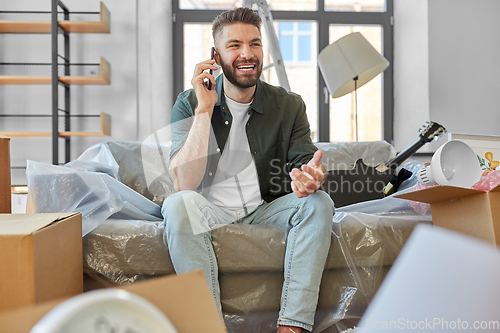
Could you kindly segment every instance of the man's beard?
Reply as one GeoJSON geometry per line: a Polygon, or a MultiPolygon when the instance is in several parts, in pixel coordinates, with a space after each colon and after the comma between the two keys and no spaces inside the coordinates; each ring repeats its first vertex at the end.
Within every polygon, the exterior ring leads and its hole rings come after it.
{"type": "Polygon", "coordinates": [[[244,63],[250,63],[255,64],[257,70],[252,76],[246,75],[236,75],[236,67],[240,64],[228,64],[224,62],[221,57],[220,64],[223,71],[224,75],[229,82],[235,86],[239,88],[249,88],[255,86],[261,75],[262,71],[262,64],[258,60],[254,61],[248,61],[244,63]]]}

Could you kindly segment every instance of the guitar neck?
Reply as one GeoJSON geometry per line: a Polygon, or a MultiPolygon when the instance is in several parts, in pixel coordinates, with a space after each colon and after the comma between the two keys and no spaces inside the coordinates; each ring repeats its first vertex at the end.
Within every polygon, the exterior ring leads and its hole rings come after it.
{"type": "Polygon", "coordinates": [[[393,169],[397,168],[404,161],[411,156],[419,149],[428,142],[425,139],[421,138],[413,144],[408,148],[399,154],[394,158],[387,163],[386,162],[386,167],[393,169]]]}

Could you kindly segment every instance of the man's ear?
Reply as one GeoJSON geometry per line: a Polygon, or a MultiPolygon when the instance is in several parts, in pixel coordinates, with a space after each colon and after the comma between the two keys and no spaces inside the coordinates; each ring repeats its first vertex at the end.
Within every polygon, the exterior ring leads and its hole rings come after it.
{"type": "Polygon", "coordinates": [[[217,49],[215,47],[214,49],[214,59],[216,60],[216,64],[220,66],[220,60],[219,56],[220,57],[217,49]]]}

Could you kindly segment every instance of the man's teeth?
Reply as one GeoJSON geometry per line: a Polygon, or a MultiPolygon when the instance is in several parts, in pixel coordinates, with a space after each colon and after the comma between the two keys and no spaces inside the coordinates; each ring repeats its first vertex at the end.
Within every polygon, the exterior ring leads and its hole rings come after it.
{"type": "Polygon", "coordinates": [[[254,69],[255,65],[244,65],[236,67],[241,70],[250,70],[254,69]]]}

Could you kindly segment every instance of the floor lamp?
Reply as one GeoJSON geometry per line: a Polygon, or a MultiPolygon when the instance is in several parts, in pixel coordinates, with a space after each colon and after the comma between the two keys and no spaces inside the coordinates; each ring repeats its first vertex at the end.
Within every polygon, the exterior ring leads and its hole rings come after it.
{"type": "Polygon", "coordinates": [[[362,34],[358,32],[354,32],[341,38],[324,48],[320,53],[318,57],[318,64],[330,94],[334,99],[345,95],[353,91],[355,92],[355,113],[356,135],[356,141],[358,141],[357,89],[371,80],[389,67],[389,62],[366,40],[362,34]]]}

